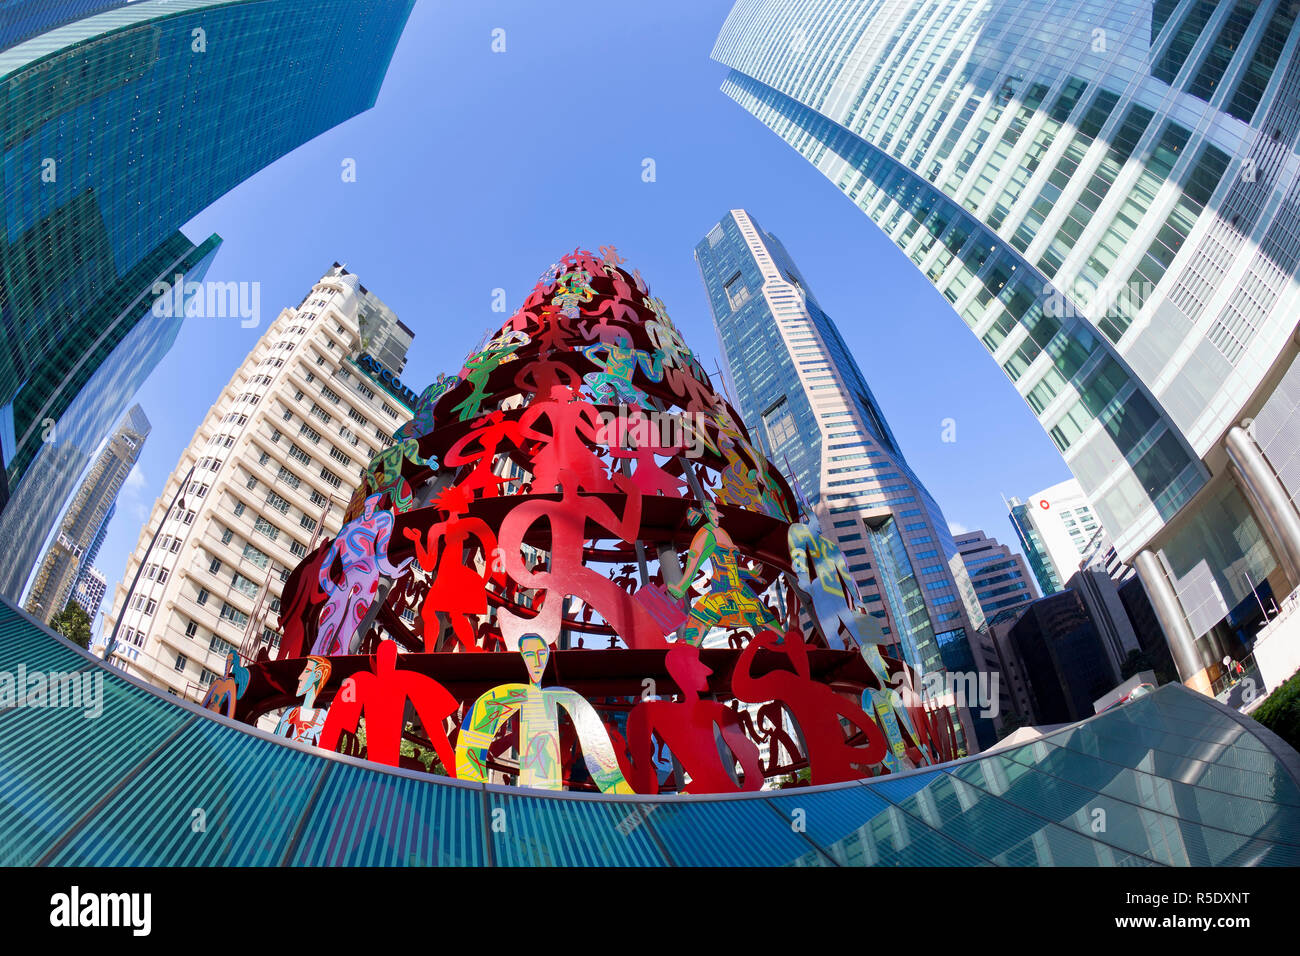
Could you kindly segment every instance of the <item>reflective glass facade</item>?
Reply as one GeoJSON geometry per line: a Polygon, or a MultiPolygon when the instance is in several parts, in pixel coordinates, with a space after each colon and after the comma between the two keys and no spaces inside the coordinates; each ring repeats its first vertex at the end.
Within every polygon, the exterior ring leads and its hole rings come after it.
{"type": "Polygon", "coordinates": [[[0,52],[0,150],[0,323],[5,328],[0,356],[0,429],[7,477],[15,488],[40,449],[44,420],[59,420],[105,356],[125,337],[121,315],[139,316],[133,305],[177,257],[178,227],[246,178],[309,139],[372,105],[412,3],[381,0],[275,0],[233,3],[210,0],[144,0],[86,16],[83,4],[44,4],[41,33],[0,52]]]}
{"type": "MultiPolygon", "coordinates": [[[[105,438],[125,411],[147,377],[170,349],[179,332],[184,316],[162,317],[153,315],[150,300],[134,306],[139,314],[121,322],[126,334],[106,356],[85,366],[94,369],[54,426],[39,433],[43,439],[23,480],[0,516],[0,539],[9,543],[0,553],[0,594],[17,601],[22,595],[44,548],[48,545],[82,477],[105,438]]],[[[175,271],[186,277],[185,281],[201,282],[221,242],[214,236],[200,247],[191,247],[185,258],[175,264],[175,271]]]]}
{"type": "MultiPolygon", "coordinates": [[[[1144,547],[1193,549],[1208,539],[1254,539],[1258,531],[1213,509],[1207,456],[1263,384],[1279,356],[1293,353],[1294,316],[1300,305],[1300,163],[1294,149],[1300,129],[1296,10],[1287,0],[1248,3],[1006,0],[886,3],[879,0],[738,0],[723,27],[712,55],[731,69],[723,91],[786,140],[863,210],[952,304],[1035,413],[1075,473],[1125,561],[1144,547]],[[1201,490],[1190,519],[1179,514],[1201,490]]],[[[1231,546],[1226,560],[1195,581],[1179,561],[1165,564],[1194,635],[1201,635],[1218,620],[1195,612],[1200,605],[1231,607],[1272,570],[1272,561],[1231,546]]]]}
{"type": "Polygon", "coordinates": [[[0,711],[0,865],[500,865],[664,866],[668,865],[855,866],[1211,866],[1300,865],[1300,756],[1255,723],[1177,684],[1027,745],[934,768],[848,784],[732,797],[619,797],[543,794],[389,769],[293,744],[213,715],[119,674],[5,605],[0,607],[0,671],[68,675],[58,685],[102,675],[102,715],[88,720],[79,706],[37,707],[32,699],[0,711]],[[177,824],[177,806],[206,808],[205,833],[177,824]],[[123,813],[96,812],[109,794],[123,813]],[[804,811],[806,833],[791,827],[795,809],[804,811]],[[1105,832],[1093,832],[1096,809],[1106,812],[1105,832]]]}

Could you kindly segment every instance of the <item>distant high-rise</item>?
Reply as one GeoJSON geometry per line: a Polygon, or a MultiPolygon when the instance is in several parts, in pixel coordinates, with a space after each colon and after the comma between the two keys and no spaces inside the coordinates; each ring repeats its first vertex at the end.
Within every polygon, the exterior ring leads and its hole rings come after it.
{"type": "MultiPolygon", "coordinates": [[[[25,602],[26,611],[46,622],[66,605],[81,570],[92,562],[102,540],[109,513],[114,509],[119,491],[139,457],[152,426],[140,406],[131,408],[85,476],[62,521],[54,541],[49,545],[25,602]]],[[[23,547],[18,541],[11,548],[23,547]]]]}
{"type": "Polygon", "coordinates": [[[770,459],[787,469],[819,517],[823,530],[839,544],[867,608],[880,620],[890,652],[923,673],[944,670],[971,673],[996,667],[994,647],[981,636],[982,613],[941,509],[909,467],[860,369],[829,316],[822,311],[801,272],[779,241],[743,210],[731,210],[696,247],[695,256],[703,278],[730,382],[734,385],[738,408],[770,459]]]}
{"type": "Polygon", "coordinates": [[[987,537],[981,530],[954,535],[954,540],[970,578],[985,618],[989,619],[1007,610],[1021,606],[1038,597],[1028,569],[1023,558],[995,539],[987,537]]]}
{"type": "MultiPolygon", "coordinates": [[[[259,648],[279,640],[276,628],[282,588],[291,571],[324,537],[337,535],[351,494],[371,458],[394,443],[393,432],[411,418],[413,393],[363,350],[363,342],[390,338],[397,317],[353,275],[336,264],[295,308],[285,309],[269,327],[218,397],[177,464],[143,529],[103,624],[104,641],[122,618],[113,661],[134,675],[178,695],[198,699],[223,668],[228,649],[245,649],[251,659],[259,648]],[[193,474],[175,509],[168,506],[193,465],[193,474]],[[142,563],[144,568],[133,590],[131,584],[142,563]]],[[[403,365],[403,351],[391,353],[403,365]]]]}
{"type": "Polygon", "coordinates": [[[1182,679],[1208,688],[1242,618],[1251,614],[1257,591],[1286,594],[1300,585],[1300,340],[1296,335],[1300,298],[1300,119],[1300,29],[1293,0],[1221,3],[1180,0],[1045,3],[1014,0],[739,0],[726,19],[712,55],[731,68],[722,90],[793,146],[859,207],[948,300],[1018,390],[1064,456],[1113,539],[1119,560],[1136,567],[1170,643],[1182,679]]]}
{"type": "Polygon", "coordinates": [[[1070,479],[1032,495],[1025,502],[1013,497],[1008,503],[1010,520],[1045,595],[1061,591],[1069,579],[1080,569],[1082,562],[1102,530],[1098,519],[1077,481],[1070,479]]]}
{"type": "MultiPolygon", "coordinates": [[[[140,324],[160,325],[152,340],[166,340],[175,317],[153,314],[157,290],[180,274],[188,283],[200,280],[219,239],[192,243],[178,228],[233,187],[299,145],[372,105],[414,0],[209,0],[35,3],[8,3],[0,38],[0,81],[6,96],[0,115],[4,174],[0,178],[0,312],[4,319],[4,348],[0,350],[0,448],[6,477],[15,494],[53,433],[83,456],[91,454],[126,407],[107,402],[132,395],[167,349],[149,351],[130,339],[140,324]],[[117,392],[95,399],[108,418],[66,422],[77,394],[102,384],[94,378],[106,364],[117,361],[126,343],[132,343],[117,392]]],[[[209,288],[199,299],[207,314],[229,300],[229,289],[209,288]]],[[[227,322],[250,318],[218,311],[227,322]]]]}
{"type": "Polygon", "coordinates": [[[80,573],[74,586],[71,597],[76,602],[86,611],[92,623],[92,634],[94,621],[100,610],[107,590],[107,582],[103,574],[96,568],[87,564],[80,573]]]}

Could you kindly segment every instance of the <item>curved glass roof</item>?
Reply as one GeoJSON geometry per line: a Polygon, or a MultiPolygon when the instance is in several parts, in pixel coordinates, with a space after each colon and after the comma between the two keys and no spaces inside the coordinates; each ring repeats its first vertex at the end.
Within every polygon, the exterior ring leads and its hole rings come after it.
{"type": "Polygon", "coordinates": [[[103,665],[7,604],[0,604],[0,865],[761,865],[1300,865],[1300,756],[1262,726],[1178,684],[1027,744],[924,770],[849,784],[727,797],[628,797],[530,792],[386,768],[284,741],[172,698],[103,665]]]}

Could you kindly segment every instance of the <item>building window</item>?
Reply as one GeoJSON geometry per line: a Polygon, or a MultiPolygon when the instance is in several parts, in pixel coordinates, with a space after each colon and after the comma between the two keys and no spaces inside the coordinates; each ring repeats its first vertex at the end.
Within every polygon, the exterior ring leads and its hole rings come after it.
{"type": "Polygon", "coordinates": [[[304,514],[301,518],[300,523],[303,528],[309,531],[314,531],[317,525],[317,521],[314,519],[304,514]]]}
{"type": "Polygon", "coordinates": [[[296,556],[301,558],[305,558],[308,552],[306,547],[295,540],[291,542],[290,547],[291,552],[296,556]]]}
{"type": "Polygon", "coordinates": [[[213,558],[209,567],[210,573],[215,574],[219,573],[222,565],[221,559],[213,558]]]}
{"type": "Polygon", "coordinates": [[[238,626],[243,626],[247,624],[248,616],[236,608],[225,602],[219,615],[222,619],[230,621],[238,626]]]}
{"type": "Polygon", "coordinates": [[[332,486],[337,488],[341,486],[341,478],[328,469],[323,467],[319,476],[332,486]]]}
{"type": "Polygon", "coordinates": [[[287,513],[289,506],[289,502],[284,498],[272,491],[269,491],[266,500],[266,504],[282,513],[287,513]]]}
{"type": "Polygon", "coordinates": [[[197,624],[193,621],[189,621],[186,626],[185,633],[187,637],[194,638],[197,633],[197,624]]]}
{"type": "Polygon", "coordinates": [[[187,657],[183,654],[178,654],[175,663],[175,670],[179,672],[183,672],[188,662],[187,657]]]}
{"type": "Polygon", "coordinates": [[[358,381],[357,386],[359,392],[369,399],[375,399],[375,392],[369,388],[362,382],[358,381]]]}
{"type": "Polygon", "coordinates": [[[222,533],[221,539],[223,544],[229,544],[233,538],[233,532],[230,528],[225,528],[222,533]]]}
{"type": "Polygon", "coordinates": [[[233,510],[236,517],[242,516],[245,510],[245,503],[239,500],[236,504],[233,510]]]}
{"type": "Polygon", "coordinates": [[[291,444],[289,451],[289,456],[294,459],[306,465],[311,465],[311,457],[296,444],[291,444]]]}
{"type": "Polygon", "coordinates": [[[331,447],[329,453],[330,457],[338,461],[344,466],[348,466],[351,460],[349,456],[338,450],[337,448],[331,447]]]}
{"type": "Polygon", "coordinates": [[[276,540],[280,530],[260,516],[255,520],[255,530],[259,532],[271,540],[276,540]]]}

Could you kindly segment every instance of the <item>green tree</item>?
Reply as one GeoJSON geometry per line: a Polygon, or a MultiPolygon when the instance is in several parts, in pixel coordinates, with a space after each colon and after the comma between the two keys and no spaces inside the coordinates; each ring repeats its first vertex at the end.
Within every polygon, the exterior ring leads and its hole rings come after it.
{"type": "Polygon", "coordinates": [[[71,642],[87,650],[91,640],[91,620],[85,609],[74,600],[69,600],[65,608],[53,616],[49,623],[51,627],[71,642]]]}

